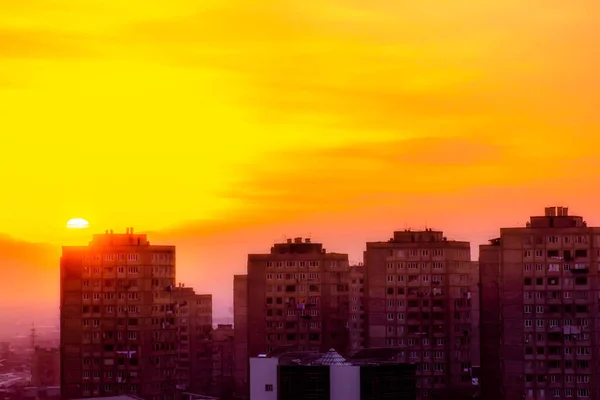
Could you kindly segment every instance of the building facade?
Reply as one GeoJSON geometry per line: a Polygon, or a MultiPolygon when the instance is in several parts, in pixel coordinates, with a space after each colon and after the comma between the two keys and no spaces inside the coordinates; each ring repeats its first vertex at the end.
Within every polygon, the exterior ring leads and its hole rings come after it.
{"type": "Polygon", "coordinates": [[[32,367],[31,386],[60,386],[60,353],[58,348],[43,348],[36,346],[34,352],[32,362],[32,367]]]}
{"type": "Polygon", "coordinates": [[[417,364],[417,378],[418,398],[424,399],[429,398],[452,399],[471,398],[474,391],[471,374],[474,341],[473,320],[479,317],[473,313],[473,301],[472,282],[477,273],[476,264],[471,262],[470,243],[447,240],[441,231],[406,231],[395,232],[390,241],[367,243],[365,255],[366,347],[401,347],[403,361],[417,364]]]}
{"type": "Polygon", "coordinates": [[[357,351],[363,348],[365,339],[365,332],[364,281],[364,268],[362,264],[360,265],[352,266],[349,275],[349,315],[348,319],[349,335],[349,351],[352,352],[357,351]]]}
{"type": "Polygon", "coordinates": [[[248,352],[248,300],[247,275],[234,275],[234,282],[233,296],[234,310],[234,355],[235,369],[234,373],[235,387],[235,395],[239,398],[248,398],[248,367],[249,363],[248,352]]]}
{"type": "Polygon", "coordinates": [[[600,384],[596,378],[600,372],[600,333],[599,322],[600,284],[597,277],[600,264],[600,228],[588,226],[582,217],[569,215],[567,207],[547,207],[543,216],[532,216],[524,227],[502,228],[499,237],[480,247],[481,299],[481,374],[482,398],[500,400],[519,398],[530,399],[600,399],[600,384]]]}
{"type": "Polygon", "coordinates": [[[233,325],[229,324],[219,324],[212,332],[212,380],[213,394],[223,400],[228,400],[232,399],[235,392],[234,372],[235,368],[234,357],[235,348],[234,341],[234,334],[233,325]]]}
{"type": "Polygon", "coordinates": [[[150,245],[145,234],[134,234],[132,227],[124,234],[114,234],[108,231],[102,235],[94,235],[89,246],[63,247],[60,272],[60,316],[61,394],[64,399],[110,396],[125,394],[137,395],[146,399],[171,399],[175,396],[177,383],[176,368],[179,356],[178,345],[178,331],[175,313],[177,301],[174,296],[175,282],[175,247],[150,245]]]}
{"type": "Polygon", "coordinates": [[[347,254],[328,253],[320,243],[311,243],[309,239],[297,238],[273,245],[270,254],[249,254],[248,259],[247,297],[248,311],[248,355],[252,357],[261,354],[268,353],[281,346],[298,346],[306,350],[325,351],[330,348],[348,349],[348,332],[349,288],[348,284],[349,266],[347,254]]]}
{"type": "Polygon", "coordinates": [[[177,388],[181,390],[191,391],[197,393],[208,393],[211,388],[210,378],[212,371],[212,363],[209,350],[210,346],[210,335],[212,328],[212,295],[198,294],[192,289],[181,284],[174,289],[175,311],[178,335],[177,388]]]}

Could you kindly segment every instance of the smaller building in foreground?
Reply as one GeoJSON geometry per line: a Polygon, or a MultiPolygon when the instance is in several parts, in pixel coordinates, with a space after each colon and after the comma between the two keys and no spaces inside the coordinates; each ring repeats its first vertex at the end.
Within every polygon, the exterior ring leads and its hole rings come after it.
{"type": "Polygon", "coordinates": [[[324,354],[316,352],[296,351],[291,348],[279,349],[267,355],[250,358],[250,400],[299,400],[303,399],[330,400],[342,399],[347,400],[416,400],[416,365],[397,362],[398,356],[396,349],[364,349],[346,359],[333,349],[324,354]]]}

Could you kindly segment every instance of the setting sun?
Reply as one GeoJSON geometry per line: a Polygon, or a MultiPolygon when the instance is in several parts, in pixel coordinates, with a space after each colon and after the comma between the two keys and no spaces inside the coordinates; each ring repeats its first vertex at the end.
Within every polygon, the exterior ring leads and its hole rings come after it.
{"type": "Polygon", "coordinates": [[[72,229],[84,229],[89,227],[89,224],[87,220],[80,218],[73,218],[67,222],[67,228],[72,229]]]}

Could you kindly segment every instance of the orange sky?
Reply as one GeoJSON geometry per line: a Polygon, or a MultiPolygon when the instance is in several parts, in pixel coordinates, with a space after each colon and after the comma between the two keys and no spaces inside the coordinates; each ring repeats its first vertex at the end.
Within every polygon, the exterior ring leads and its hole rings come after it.
{"type": "Polygon", "coordinates": [[[272,0],[169,0],[0,0],[0,183],[0,233],[25,241],[58,244],[72,241],[63,226],[71,216],[88,218],[94,231],[135,226],[138,231],[153,231],[156,239],[182,245],[182,278],[208,290],[215,279],[224,285],[217,295],[225,305],[230,294],[230,274],[244,271],[244,253],[265,251],[284,235],[311,235],[332,250],[346,251],[359,260],[364,240],[386,239],[394,228],[433,226],[478,243],[493,235],[501,224],[519,224],[548,204],[566,204],[592,221],[600,221],[597,205],[600,177],[595,161],[600,138],[599,26],[600,5],[597,1],[519,0],[442,1],[272,0]],[[218,252],[233,242],[237,247],[223,258],[218,252]]]}

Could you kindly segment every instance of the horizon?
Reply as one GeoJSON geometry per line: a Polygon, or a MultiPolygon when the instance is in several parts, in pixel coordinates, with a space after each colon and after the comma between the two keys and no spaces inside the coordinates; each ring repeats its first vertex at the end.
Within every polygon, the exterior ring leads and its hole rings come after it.
{"type": "MultiPolygon", "coordinates": [[[[499,236],[501,228],[516,227],[524,227],[530,217],[543,215],[545,207],[550,206],[543,203],[527,217],[520,218],[521,224],[508,224],[497,226],[494,234],[489,228],[466,232],[445,230],[443,226],[430,223],[419,225],[405,224],[405,227],[386,230],[357,230],[362,233],[362,241],[355,239],[348,241],[345,236],[339,237],[341,233],[332,228],[317,234],[295,235],[275,237],[270,241],[263,241],[261,237],[253,240],[237,242],[234,247],[238,251],[234,254],[226,253],[219,248],[213,251],[205,251],[214,246],[228,247],[229,243],[224,244],[217,238],[201,247],[200,237],[168,234],[157,232],[146,232],[134,230],[136,234],[146,234],[151,245],[176,245],[177,263],[177,282],[192,288],[199,294],[211,294],[213,298],[213,317],[217,323],[233,323],[232,309],[233,305],[233,276],[246,274],[247,254],[269,254],[272,244],[285,242],[287,238],[310,237],[312,243],[321,243],[328,252],[348,254],[350,264],[363,263],[362,253],[367,242],[385,242],[392,236],[394,231],[430,229],[443,231],[448,240],[466,241],[470,243],[472,261],[478,261],[479,246],[488,244],[489,240],[499,236]],[[203,270],[201,275],[195,268],[198,264],[204,265],[218,259],[237,260],[231,269],[212,271],[203,270]],[[219,282],[218,288],[213,284],[219,282]]],[[[12,239],[21,246],[34,246],[27,249],[29,256],[35,255],[35,251],[40,245],[43,253],[55,256],[54,270],[47,270],[46,276],[54,276],[58,285],[58,275],[61,246],[48,243],[29,243],[12,239]]],[[[50,299],[57,301],[47,306],[41,306],[46,302],[30,302],[27,306],[35,314],[46,315],[49,309],[55,309],[58,317],[58,286],[54,287],[50,286],[45,288],[50,299]]],[[[94,226],[76,230],[78,243],[72,245],[87,246],[94,235],[104,235],[107,229],[99,229],[96,233],[94,226]]],[[[585,214],[568,206],[570,215],[586,218],[585,214]]],[[[125,234],[127,227],[121,231],[112,229],[115,234],[125,234]]],[[[3,237],[0,235],[0,248],[3,244],[3,237]]],[[[592,228],[595,224],[591,222],[587,225],[592,228]]]]}

